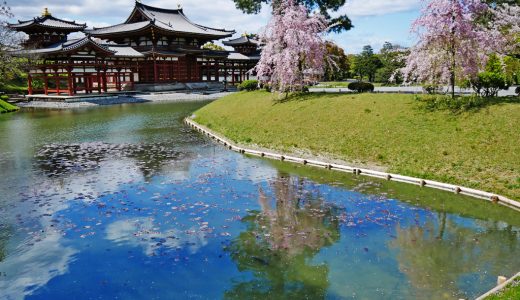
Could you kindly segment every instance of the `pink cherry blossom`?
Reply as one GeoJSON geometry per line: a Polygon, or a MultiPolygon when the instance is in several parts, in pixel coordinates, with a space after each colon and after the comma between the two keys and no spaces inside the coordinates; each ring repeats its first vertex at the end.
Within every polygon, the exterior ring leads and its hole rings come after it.
{"type": "Polygon", "coordinates": [[[420,16],[412,25],[411,32],[417,35],[419,41],[411,50],[406,62],[406,67],[401,70],[407,82],[415,81],[436,84],[450,84],[454,86],[456,80],[471,78],[484,68],[489,54],[501,51],[505,43],[503,36],[497,29],[477,21],[477,18],[488,11],[489,7],[479,0],[426,0],[420,16]]]}
{"type": "Polygon", "coordinates": [[[327,24],[325,17],[318,13],[311,15],[303,5],[296,4],[294,0],[286,0],[273,10],[273,15],[270,21],[260,34],[260,38],[264,46],[262,52],[260,60],[255,69],[258,77],[262,83],[270,85],[273,91],[285,92],[302,90],[306,83],[306,79],[323,73],[326,49],[323,37],[327,24]]]}

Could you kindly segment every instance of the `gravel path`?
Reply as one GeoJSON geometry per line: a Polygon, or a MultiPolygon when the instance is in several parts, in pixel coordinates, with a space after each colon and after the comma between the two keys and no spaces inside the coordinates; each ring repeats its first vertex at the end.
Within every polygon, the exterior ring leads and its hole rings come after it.
{"type": "Polygon", "coordinates": [[[31,108],[47,108],[64,109],[88,107],[93,107],[103,105],[114,105],[128,103],[162,102],[174,102],[197,101],[203,101],[214,100],[223,97],[232,93],[233,92],[220,92],[206,95],[194,93],[165,93],[149,94],[130,96],[124,96],[105,98],[101,98],[87,101],[69,102],[35,101],[18,103],[18,107],[31,108]]]}

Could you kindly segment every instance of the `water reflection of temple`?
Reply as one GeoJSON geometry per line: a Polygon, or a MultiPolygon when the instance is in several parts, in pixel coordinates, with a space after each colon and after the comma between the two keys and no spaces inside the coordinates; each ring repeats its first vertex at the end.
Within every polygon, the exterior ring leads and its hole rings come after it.
{"type": "Polygon", "coordinates": [[[324,298],[328,285],[329,266],[325,265],[315,265],[310,261],[322,248],[330,246],[338,241],[340,236],[340,226],[337,216],[341,213],[341,209],[324,201],[318,192],[307,190],[303,180],[280,174],[270,185],[267,191],[259,187],[259,199],[260,211],[253,211],[242,220],[248,227],[247,231],[243,232],[232,243],[228,250],[240,271],[253,273],[255,279],[245,282],[239,282],[230,290],[226,292],[225,297],[233,299],[305,299],[324,298]]]}

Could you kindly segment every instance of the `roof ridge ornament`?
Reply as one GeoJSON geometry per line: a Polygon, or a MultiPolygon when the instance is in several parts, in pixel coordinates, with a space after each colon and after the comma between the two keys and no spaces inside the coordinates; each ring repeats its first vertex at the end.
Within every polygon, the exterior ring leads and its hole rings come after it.
{"type": "Polygon", "coordinates": [[[45,8],[44,9],[42,13],[42,17],[47,17],[51,16],[51,14],[48,9],[47,7],[45,8]]]}

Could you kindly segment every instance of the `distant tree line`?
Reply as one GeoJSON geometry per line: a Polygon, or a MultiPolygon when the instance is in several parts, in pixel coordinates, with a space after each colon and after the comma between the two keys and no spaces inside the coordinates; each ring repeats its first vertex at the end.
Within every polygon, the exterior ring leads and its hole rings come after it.
{"type": "MultiPolygon", "coordinates": [[[[408,49],[396,44],[385,42],[379,53],[375,53],[371,45],[364,46],[360,54],[346,54],[342,48],[331,42],[327,42],[327,48],[328,58],[334,62],[326,65],[323,81],[340,81],[350,79],[379,83],[384,85],[403,84],[403,77],[400,71],[405,65],[407,56],[411,53],[408,49]]],[[[514,55],[504,56],[500,62],[497,62],[497,56],[491,58],[489,65],[480,77],[480,82],[475,81],[466,83],[466,85],[472,84],[478,89],[479,85],[486,81],[505,82],[501,85],[520,85],[520,59],[514,55]]]]}
{"type": "MultiPolygon", "coordinates": [[[[329,59],[333,60],[333,64],[327,64],[324,77],[324,81],[337,81],[349,79],[355,79],[362,81],[376,82],[386,84],[390,84],[394,74],[400,69],[404,67],[404,61],[409,52],[402,46],[388,42],[385,43],[379,53],[375,53],[371,45],[364,46],[362,52],[356,55],[352,54],[346,54],[342,48],[331,42],[327,42],[327,51],[329,59]]],[[[397,74],[394,79],[394,83],[402,83],[402,78],[397,74]]]]}

